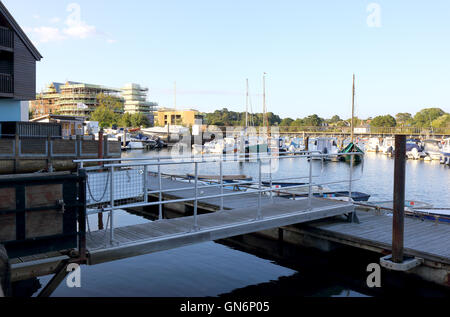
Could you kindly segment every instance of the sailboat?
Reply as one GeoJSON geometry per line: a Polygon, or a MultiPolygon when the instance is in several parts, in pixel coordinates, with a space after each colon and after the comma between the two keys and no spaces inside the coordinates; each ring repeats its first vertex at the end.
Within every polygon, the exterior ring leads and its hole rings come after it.
{"type": "MultiPolygon", "coordinates": [[[[353,73],[353,78],[352,99],[352,109],[351,130],[351,142],[339,153],[360,153],[364,154],[364,153],[354,142],[354,119],[355,97],[355,76],[353,73]]],[[[360,155],[343,155],[345,156],[340,156],[340,160],[342,161],[349,162],[351,161],[353,156],[353,162],[358,163],[362,162],[362,156],[360,155]]]]}
{"type": "MultiPolygon", "coordinates": [[[[252,153],[266,153],[269,151],[268,140],[266,137],[260,136],[249,136],[247,131],[249,126],[249,107],[250,103],[249,84],[247,78],[246,83],[246,109],[245,128],[241,136],[241,142],[242,146],[238,146],[247,154],[252,153]]],[[[264,73],[263,80],[263,109],[264,125],[266,125],[268,130],[268,124],[266,107],[266,100],[265,77],[266,73],[264,73]]],[[[254,124],[253,120],[253,116],[251,116],[251,124],[254,124]]]]}

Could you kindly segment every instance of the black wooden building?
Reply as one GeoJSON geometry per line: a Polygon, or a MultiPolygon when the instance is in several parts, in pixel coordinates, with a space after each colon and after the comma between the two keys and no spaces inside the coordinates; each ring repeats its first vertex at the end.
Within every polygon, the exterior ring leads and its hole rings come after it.
{"type": "Polygon", "coordinates": [[[32,43],[18,24],[0,0],[0,99],[5,99],[20,100],[24,101],[29,100],[34,100],[36,96],[36,61],[40,61],[42,57],[40,53],[32,43]]]}

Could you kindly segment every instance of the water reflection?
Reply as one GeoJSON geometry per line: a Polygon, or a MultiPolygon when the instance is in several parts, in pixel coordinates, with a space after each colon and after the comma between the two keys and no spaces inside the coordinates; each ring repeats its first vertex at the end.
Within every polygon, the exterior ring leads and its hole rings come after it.
{"type": "MultiPolygon", "coordinates": [[[[52,296],[85,297],[109,296],[118,297],[141,296],[150,297],[173,296],[177,297],[206,296],[221,296],[237,294],[253,295],[264,294],[270,296],[365,296],[363,292],[347,286],[342,286],[341,282],[331,279],[321,279],[323,272],[311,270],[305,272],[282,263],[278,263],[213,242],[196,245],[103,264],[96,266],[82,266],[82,289],[69,289],[63,281],[52,296]]],[[[438,206],[450,206],[448,191],[450,184],[449,168],[438,164],[418,161],[407,161],[406,199],[420,200],[438,206]]],[[[378,154],[368,153],[365,160],[363,175],[359,175],[360,166],[354,166],[355,178],[362,177],[354,186],[359,191],[372,194],[371,200],[392,200],[394,159],[378,154]]],[[[348,179],[350,165],[343,163],[326,163],[314,162],[314,173],[322,173],[321,180],[348,179]]],[[[280,161],[280,169],[274,174],[274,178],[307,176],[308,166],[306,160],[285,159],[280,161]]],[[[241,163],[232,162],[224,165],[224,173],[233,174],[245,174],[253,177],[257,177],[257,164],[253,162],[241,163]]],[[[116,212],[115,224],[121,226],[143,223],[151,220],[124,212],[116,212]]],[[[193,168],[183,165],[164,167],[163,172],[178,174],[192,173],[193,168]]],[[[128,157],[167,155],[168,151],[154,152],[135,151],[124,154],[128,157]]],[[[214,163],[202,165],[201,174],[215,174],[218,168],[214,163]]],[[[89,217],[90,230],[97,230],[99,218],[95,215],[89,217]]],[[[40,281],[43,286],[49,281],[50,277],[42,277],[40,281]]],[[[336,185],[337,189],[346,190],[348,185],[336,185]]]]}

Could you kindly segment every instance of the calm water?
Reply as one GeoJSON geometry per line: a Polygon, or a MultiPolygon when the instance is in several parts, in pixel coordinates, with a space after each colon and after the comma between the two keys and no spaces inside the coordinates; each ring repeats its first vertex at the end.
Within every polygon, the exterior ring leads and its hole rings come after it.
{"type": "MultiPolygon", "coordinates": [[[[305,272],[291,265],[285,265],[253,255],[213,242],[206,243],[157,253],[90,267],[82,266],[82,289],[69,289],[63,282],[52,296],[86,296],[91,297],[104,296],[121,297],[134,296],[155,297],[168,296],[173,297],[210,296],[233,293],[250,295],[255,294],[264,289],[266,295],[293,294],[307,294],[313,296],[365,296],[364,291],[358,291],[333,281],[322,283],[310,293],[311,284],[305,282],[305,277],[319,279],[323,273],[309,270],[305,272]]],[[[426,202],[438,207],[450,207],[450,168],[439,164],[420,161],[408,161],[406,199],[426,202]]],[[[385,156],[369,153],[366,157],[363,173],[360,165],[354,168],[355,178],[361,178],[354,185],[354,190],[370,193],[372,201],[392,200],[394,160],[385,156]]],[[[348,180],[349,164],[329,162],[324,164],[315,161],[314,173],[320,181],[348,180]]],[[[300,177],[308,175],[308,166],[304,160],[288,159],[279,161],[279,166],[274,174],[273,178],[300,177]]],[[[224,174],[245,174],[257,178],[257,165],[253,163],[238,164],[234,162],[224,165],[224,174]]],[[[149,221],[140,217],[123,212],[117,212],[115,221],[120,227],[149,221]]],[[[162,172],[180,174],[194,172],[191,166],[164,168],[162,172]]],[[[209,163],[200,167],[200,174],[212,174],[218,171],[217,165],[209,163]]],[[[158,152],[133,151],[126,154],[129,158],[145,155],[158,155],[158,152]]],[[[92,230],[97,228],[96,216],[89,219],[89,223],[92,230]]],[[[348,184],[329,186],[334,189],[348,190],[348,184]]],[[[44,286],[51,277],[42,277],[39,282],[44,286]]],[[[168,155],[167,151],[162,151],[159,155],[168,155]]],[[[363,272],[365,267],[360,267],[363,272]]]]}

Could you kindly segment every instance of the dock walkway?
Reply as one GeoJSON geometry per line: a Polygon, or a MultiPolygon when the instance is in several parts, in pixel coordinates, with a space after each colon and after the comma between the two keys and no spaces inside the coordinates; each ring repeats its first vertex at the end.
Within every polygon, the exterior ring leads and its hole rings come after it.
{"type": "MultiPolygon", "coordinates": [[[[261,201],[261,212],[262,218],[258,218],[258,194],[254,193],[223,197],[224,210],[220,211],[221,198],[201,198],[221,193],[218,187],[198,188],[198,205],[210,212],[198,215],[196,228],[193,216],[160,220],[143,224],[115,228],[114,233],[114,245],[110,244],[108,232],[104,230],[91,232],[87,236],[88,264],[92,265],[208,241],[212,241],[282,227],[287,230],[296,231],[323,239],[374,251],[385,253],[391,252],[392,234],[392,218],[389,214],[371,211],[359,211],[352,203],[318,198],[312,198],[310,210],[307,199],[291,200],[274,196],[273,200],[264,194],[261,201]],[[360,224],[347,222],[332,217],[356,211],[360,224]]],[[[450,236],[450,225],[405,217],[405,254],[418,257],[442,265],[450,265],[450,248],[447,243],[450,236]]],[[[45,266],[41,274],[50,274],[60,260],[54,255],[42,258],[19,259],[12,262],[13,279],[19,279],[30,274],[34,267],[45,266]]],[[[183,190],[164,194],[164,199],[181,199],[193,197],[195,184],[168,179],[163,179],[163,190],[187,188],[183,190]]],[[[160,187],[157,178],[149,175],[149,191],[156,190],[160,187]]],[[[231,189],[226,188],[222,191],[226,194],[234,193],[231,189]]],[[[194,204],[190,201],[183,204],[194,204]]]]}
{"type": "MultiPolygon", "coordinates": [[[[361,224],[330,221],[320,223],[310,224],[301,229],[300,231],[320,238],[366,249],[370,249],[383,250],[391,252],[392,248],[392,215],[373,211],[362,212],[356,212],[361,224]]],[[[406,255],[413,256],[438,263],[450,265],[450,225],[441,222],[437,223],[430,221],[422,221],[419,219],[409,217],[405,217],[404,222],[404,251],[406,255]]]]}
{"type": "Polygon", "coordinates": [[[194,228],[194,221],[192,216],[186,217],[160,220],[144,224],[123,227],[115,229],[114,246],[110,245],[109,238],[104,231],[93,232],[87,240],[87,248],[89,252],[89,264],[96,264],[149,253],[175,248],[192,244],[221,239],[270,229],[349,213],[353,211],[353,205],[344,202],[313,199],[312,210],[308,210],[307,199],[300,201],[286,200],[282,203],[266,204],[262,207],[263,219],[257,219],[257,208],[243,208],[205,214],[198,216],[198,228],[194,228]]]}

